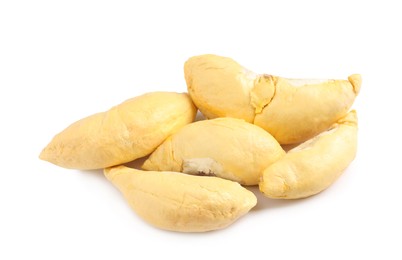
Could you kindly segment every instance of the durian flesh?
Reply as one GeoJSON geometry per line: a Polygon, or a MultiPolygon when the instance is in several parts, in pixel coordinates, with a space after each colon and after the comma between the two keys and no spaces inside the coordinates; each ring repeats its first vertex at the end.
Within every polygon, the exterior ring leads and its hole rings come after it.
{"type": "Polygon", "coordinates": [[[128,100],[104,112],[91,115],[72,124],[54,137],[51,141],[41,152],[40,158],[62,167],[78,169],[94,169],[103,168],[128,162],[147,155],[154,151],[168,136],[174,133],[183,126],[194,121],[196,110],[189,96],[185,93],[163,92],[152,92],[128,100]]]}
{"type": "Polygon", "coordinates": [[[260,190],[267,196],[271,198],[292,199],[304,198],[318,193],[326,189],[336,180],[355,158],[357,147],[357,119],[356,112],[353,110],[326,131],[292,149],[281,159],[268,167],[263,172],[261,181],[259,185],[260,190]]]}
{"type": "Polygon", "coordinates": [[[231,224],[244,215],[252,208],[256,205],[257,200],[254,194],[235,182],[215,177],[197,176],[174,172],[141,171],[123,166],[115,166],[104,170],[104,173],[108,180],[114,184],[122,193],[133,210],[143,219],[152,225],[165,230],[185,232],[204,232],[224,228],[231,224]]]}
{"type": "Polygon", "coordinates": [[[162,143],[150,156],[144,163],[142,168],[146,170],[174,171],[197,175],[211,175],[235,181],[245,185],[254,185],[258,184],[261,174],[264,169],[284,156],[285,152],[279,144],[270,134],[259,127],[239,119],[229,118],[218,118],[214,119],[199,121],[185,126],[162,143]]]}
{"type": "Polygon", "coordinates": [[[257,125],[269,132],[282,144],[290,144],[303,142],[327,129],[348,112],[360,90],[361,78],[358,74],[350,75],[347,80],[319,80],[291,79],[265,74],[257,74],[243,67],[232,59],[215,55],[192,56],[184,65],[185,77],[189,93],[195,104],[207,118],[226,117],[240,118],[257,125]]]}

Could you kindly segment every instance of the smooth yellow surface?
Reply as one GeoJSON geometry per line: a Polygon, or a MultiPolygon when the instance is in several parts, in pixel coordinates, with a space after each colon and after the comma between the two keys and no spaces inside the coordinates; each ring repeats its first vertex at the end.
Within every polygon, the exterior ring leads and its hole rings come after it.
{"type": "Polygon", "coordinates": [[[345,117],[341,119],[328,130],[289,151],[285,157],[268,167],[263,173],[263,177],[259,185],[261,191],[267,196],[272,198],[293,199],[302,198],[310,196],[320,192],[330,186],[342,173],[355,158],[357,147],[357,117],[355,111],[351,111],[345,117]]]}
{"type": "Polygon", "coordinates": [[[232,59],[215,55],[203,55],[190,58],[184,65],[185,77],[189,93],[195,104],[207,118],[226,117],[240,118],[263,128],[269,132],[282,144],[290,144],[302,142],[325,130],[348,112],[360,90],[361,82],[361,77],[357,74],[349,76],[348,80],[324,80],[290,79],[264,74],[256,74],[244,68],[232,59]]]}
{"type": "Polygon", "coordinates": [[[196,110],[189,96],[184,93],[162,92],[152,92],[128,100],[116,106],[105,112],[95,114],[75,122],[54,137],[41,153],[40,158],[65,168],[84,169],[92,169],[103,168],[124,163],[148,155],[170,135],[174,133],[183,126],[193,121],[195,117],[196,110]]]}
{"type": "Polygon", "coordinates": [[[195,104],[207,118],[223,117],[227,116],[244,119],[248,122],[253,122],[254,116],[254,109],[250,104],[250,89],[253,88],[255,75],[251,72],[249,73],[239,64],[229,58],[212,55],[204,55],[191,58],[185,63],[184,70],[186,82],[188,87],[188,91],[195,104]]]}
{"type": "MultiPolygon", "coordinates": [[[[304,84],[301,86],[294,86],[286,79],[279,77],[275,77],[276,88],[275,96],[263,111],[255,117],[254,123],[270,132],[280,143],[285,144],[298,143],[309,139],[323,131],[347,113],[352,105],[357,94],[354,89],[352,83],[346,80],[330,80],[315,84],[304,84]]],[[[349,78],[359,78],[359,76],[355,75],[349,78]]]]}
{"type": "Polygon", "coordinates": [[[104,170],[105,176],[121,191],[132,208],[139,216],[149,223],[159,228],[173,231],[188,232],[201,232],[219,229],[226,227],[245,214],[256,205],[257,200],[254,194],[237,183],[215,177],[195,176],[174,172],[141,171],[123,166],[117,166],[104,170]]]}
{"type": "Polygon", "coordinates": [[[199,121],[185,126],[176,133],[163,142],[144,164],[142,169],[151,170],[184,172],[191,174],[212,175],[235,181],[245,185],[254,185],[258,184],[261,173],[267,167],[281,158],[286,154],[279,144],[270,134],[259,127],[239,119],[229,118],[218,118],[216,119],[199,121]]]}

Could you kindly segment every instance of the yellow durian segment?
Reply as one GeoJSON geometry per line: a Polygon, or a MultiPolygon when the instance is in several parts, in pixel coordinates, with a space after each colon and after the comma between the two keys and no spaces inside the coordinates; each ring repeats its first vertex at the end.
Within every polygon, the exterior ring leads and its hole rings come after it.
{"type": "Polygon", "coordinates": [[[217,119],[199,121],[187,125],[163,142],[150,156],[144,164],[142,168],[146,170],[174,171],[197,175],[211,175],[235,181],[245,185],[254,185],[258,184],[261,174],[264,169],[284,156],[285,152],[279,144],[270,134],[259,127],[239,119],[231,118],[215,118],[217,119]]]}
{"type": "Polygon", "coordinates": [[[111,182],[121,191],[131,207],[142,219],[154,226],[165,230],[185,232],[204,232],[224,228],[231,224],[246,213],[257,204],[257,200],[254,194],[235,182],[215,177],[200,176],[196,176],[173,172],[143,171],[121,166],[104,169],[105,176],[111,182]]]}
{"type": "Polygon", "coordinates": [[[188,95],[184,93],[164,92],[152,92],[128,100],[104,112],[91,115],[72,124],[55,136],[47,146],[41,151],[40,158],[62,167],[78,169],[94,169],[103,168],[128,162],[147,155],[154,151],[165,139],[185,125],[194,121],[196,109],[188,95]]]}
{"type": "Polygon", "coordinates": [[[290,79],[266,74],[257,74],[243,67],[235,61],[229,58],[210,54],[191,57],[186,62],[184,66],[185,77],[189,93],[195,104],[208,119],[220,117],[233,117],[243,119],[248,122],[256,124],[272,134],[281,144],[291,144],[303,142],[325,130],[348,112],[360,90],[361,82],[361,76],[357,74],[349,76],[347,80],[290,79]]]}
{"type": "Polygon", "coordinates": [[[271,198],[292,199],[304,198],[318,193],[329,187],[342,173],[354,159],[357,151],[357,119],[356,112],[353,110],[326,131],[292,149],[281,159],[264,170],[261,181],[259,185],[260,190],[267,196],[271,198]]]}

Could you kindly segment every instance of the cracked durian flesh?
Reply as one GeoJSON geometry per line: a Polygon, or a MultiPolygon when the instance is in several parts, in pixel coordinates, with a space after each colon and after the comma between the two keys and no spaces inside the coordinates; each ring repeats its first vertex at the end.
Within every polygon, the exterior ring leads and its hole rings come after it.
{"type": "Polygon", "coordinates": [[[342,118],[328,130],[321,133],[315,137],[303,143],[289,151],[284,157],[264,170],[261,181],[259,185],[260,190],[267,196],[271,198],[290,199],[295,199],[307,197],[318,193],[330,186],[342,173],[355,158],[357,147],[357,117],[355,111],[351,111],[346,116],[342,118]]]}
{"type": "Polygon", "coordinates": [[[265,74],[257,74],[248,70],[230,58],[213,55],[202,55],[189,58],[184,65],[185,77],[189,93],[194,103],[207,118],[226,117],[240,118],[263,128],[269,132],[282,144],[290,144],[303,142],[323,131],[329,127],[348,112],[360,90],[361,82],[361,77],[357,74],[349,76],[348,80],[321,80],[291,79],[265,74]]]}
{"type": "Polygon", "coordinates": [[[62,167],[77,169],[94,169],[103,168],[128,162],[147,155],[154,151],[165,139],[183,126],[194,121],[196,110],[189,96],[185,93],[163,92],[152,92],[128,100],[116,106],[105,112],[95,114],[75,122],[54,137],[48,145],[41,151],[40,158],[62,167]]]}
{"type": "Polygon", "coordinates": [[[189,232],[201,232],[214,230],[224,228],[231,224],[246,213],[256,205],[257,200],[254,194],[235,182],[215,177],[200,176],[196,176],[173,172],[143,171],[121,166],[104,169],[105,176],[111,182],[121,191],[131,207],[139,216],[147,222],[159,228],[172,231],[189,232]]]}
{"type": "Polygon", "coordinates": [[[146,170],[171,171],[182,172],[197,175],[211,175],[235,181],[245,185],[254,185],[258,184],[261,174],[264,169],[284,156],[285,152],[279,144],[270,134],[259,127],[239,119],[231,118],[215,118],[217,119],[205,120],[192,123],[184,127],[164,141],[150,156],[141,167],[146,170]]]}

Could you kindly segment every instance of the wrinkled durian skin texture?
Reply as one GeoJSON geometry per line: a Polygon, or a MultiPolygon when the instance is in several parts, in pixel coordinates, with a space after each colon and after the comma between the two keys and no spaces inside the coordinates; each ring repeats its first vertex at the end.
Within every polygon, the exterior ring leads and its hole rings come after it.
{"type": "Polygon", "coordinates": [[[329,187],[342,173],[354,159],[357,151],[357,117],[355,111],[351,111],[346,116],[342,118],[328,130],[298,146],[289,151],[283,158],[270,166],[263,172],[262,180],[259,186],[260,190],[267,196],[271,198],[290,199],[295,199],[307,197],[318,193],[329,187]]]}
{"type": "Polygon", "coordinates": [[[226,227],[245,214],[256,205],[257,200],[254,194],[235,182],[230,181],[215,177],[197,176],[190,175],[174,172],[166,172],[144,171],[134,169],[123,166],[117,166],[103,170],[105,176],[122,192],[132,209],[143,219],[154,226],[165,230],[185,232],[202,232],[220,229],[226,227]]]}
{"type": "Polygon", "coordinates": [[[184,67],[185,77],[189,93],[195,104],[207,118],[226,117],[240,118],[263,128],[269,132],[282,144],[290,144],[303,142],[325,130],[348,112],[360,90],[361,82],[361,77],[357,74],[349,76],[348,80],[309,80],[305,79],[295,80],[264,74],[256,74],[246,69],[230,58],[207,54],[192,57],[186,61],[184,67]]]}
{"type": "MultiPolygon", "coordinates": [[[[231,118],[217,118],[215,119],[199,121],[185,126],[176,133],[163,142],[151,155],[144,164],[142,168],[146,170],[171,171],[186,172],[184,163],[189,162],[199,166],[199,169],[205,169],[199,174],[213,175],[238,182],[245,185],[257,185],[259,181],[262,171],[271,164],[282,158],[286,153],[279,144],[270,134],[259,127],[239,119],[231,118]],[[214,165],[206,165],[213,161],[214,165]]],[[[193,174],[198,174],[196,169],[193,174]]]]}
{"type": "Polygon", "coordinates": [[[41,153],[40,158],[65,168],[82,169],[93,169],[104,168],[128,162],[147,155],[154,151],[165,139],[183,126],[194,121],[196,109],[188,95],[184,93],[164,92],[152,92],[128,100],[116,106],[105,112],[95,114],[75,122],[54,137],[41,153]]]}

